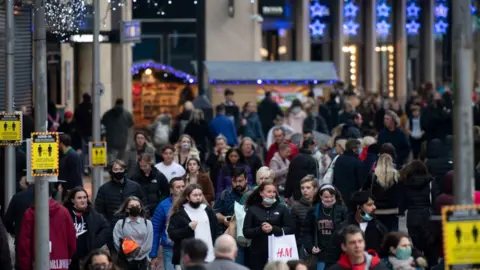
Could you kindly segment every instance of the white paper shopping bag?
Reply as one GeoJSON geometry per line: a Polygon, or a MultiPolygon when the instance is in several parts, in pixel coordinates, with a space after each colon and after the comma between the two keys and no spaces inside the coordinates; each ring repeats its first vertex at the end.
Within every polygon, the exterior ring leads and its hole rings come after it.
{"type": "Polygon", "coordinates": [[[291,260],[298,260],[299,258],[296,241],[295,235],[288,235],[278,236],[271,235],[268,239],[268,243],[269,261],[278,261],[287,262],[291,260]]]}
{"type": "Polygon", "coordinates": [[[243,234],[243,229],[244,221],[246,214],[244,207],[244,206],[237,202],[235,202],[234,205],[234,210],[236,222],[237,230],[237,241],[242,243],[246,243],[250,244],[250,240],[246,239],[243,234]]]}

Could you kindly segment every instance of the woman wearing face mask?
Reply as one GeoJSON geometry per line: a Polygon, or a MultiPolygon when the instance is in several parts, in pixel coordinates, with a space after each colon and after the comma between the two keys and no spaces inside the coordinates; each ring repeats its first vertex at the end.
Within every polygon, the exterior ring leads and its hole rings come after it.
{"type": "Polygon", "coordinates": [[[116,270],[118,269],[114,264],[112,259],[108,252],[102,249],[96,249],[91,252],[88,256],[85,261],[85,264],[83,265],[82,270],[116,270]]]}
{"type": "Polygon", "coordinates": [[[81,187],[76,187],[69,192],[64,204],[71,214],[76,231],[76,251],[71,261],[69,270],[79,270],[82,262],[88,254],[90,250],[100,248],[108,242],[111,234],[110,225],[106,219],[100,214],[95,211],[90,202],[86,190],[81,187]]]}
{"type": "Polygon", "coordinates": [[[178,163],[184,167],[186,167],[187,160],[191,158],[195,158],[200,159],[200,153],[196,147],[196,146],[193,140],[189,135],[184,134],[182,135],[181,135],[176,145],[175,144],[174,162],[178,163]]]}
{"type": "Polygon", "coordinates": [[[226,152],[230,148],[227,143],[227,139],[222,135],[218,135],[215,139],[215,146],[213,150],[208,155],[205,164],[206,168],[209,172],[210,178],[215,189],[217,186],[218,173],[220,168],[225,164],[225,158],[226,152]]]}
{"type": "Polygon", "coordinates": [[[401,232],[393,232],[386,235],[386,236],[379,255],[386,266],[390,270],[418,270],[423,269],[427,266],[425,258],[419,257],[414,257],[414,253],[415,251],[412,247],[411,242],[407,233],[401,232]]]}
{"type": "Polygon", "coordinates": [[[303,233],[302,242],[305,248],[306,252],[312,256],[316,256],[318,261],[317,266],[318,270],[326,269],[330,266],[335,264],[338,260],[335,247],[331,246],[333,237],[339,228],[341,223],[347,220],[348,214],[347,208],[344,204],[340,193],[333,185],[327,184],[323,184],[319,189],[312,202],[313,207],[307,212],[305,220],[305,228],[303,233]]]}
{"type": "Polygon", "coordinates": [[[208,205],[205,199],[200,184],[190,184],[185,189],[182,195],[176,200],[172,206],[169,219],[169,223],[167,231],[169,238],[174,242],[172,263],[175,265],[180,265],[182,241],[185,239],[192,238],[200,239],[206,243],[208,247],[208,252],[206,261],[210,262],[214,260],[214,251],[213,244],[221,232],[218,228],[218,224],[216,216],[212,209],[208,205]]]}
{"type": "Polygon", "coordinates": [[[261,184],[247,199],[245,204],[246,214],[243,229],[244,236],[248,239],[252,240],[249,250],[249,258],[248,267],[253,270],[259,270],[263,269],[268,260],[268,235],[281,236],[285,234],[294,234],[294,225],[293,220],[288,210],[285,205],[280,203],[276,200],[277,192],[275,185],[268,181],[261,184]]]}
{"type": "Polygon", "coordinates": [[[134,144],[130,151],[127,154],[126,163],[127,161],[127,166],[128,178],[132,178],[136,170],[135,170],[137,166],[140,156],[145,153],[150,154],[153,158],[153,162],[155,165],[155,149],[153,145],[149,141],[148,136],[143,132],[139,131],[134,134],[134,144]]]}
{"type": "Polygon", "coordinates": [[[300,100],[296,99],[294,100],[293,100],[291,105],[287,113],[287,124],[294,129],[296,133],[298,133],[302,134],[303,132],[303,125],[304,121],[307,117],[307,115],[303,108],[303,106],[300,100]]]}
{"type": "Polygon", "coordinates": [[[190,158],[187,162],[186,174],[185,176],[186,180],[186,184],[199,184],[202,188],[203,194],[206,200],[210,206],[214,203],[215,197],[213,185],[207,173],[202,172],[201,164],[199,159],[194,158],[190,158]]]}
{"type": "Polygon", "coordinates": [[[247,179],[249,186],[253,183],[251,171],[248,165],[246,165],[242,152],[237,148],[232,148],[227,151],[225,163],[219,171],[218,174],[216,193],[219,197],[221,192],[231,186],[231,176],[234,168],[241,167],[245,168],[247,172],[247,179]]]}
{"type": "Polygon", "coordinates": [[[141,200],[133,196],[127,198],[117,213],[118,216],[123,216],[125,217],[117,222],[113,230],[113,240],[115,248],[118,253],[117,263],[122,269],[137,270],[146,270],[148,265],[148,260],[147,256],[153,244],[153,229],[151,221],[145,218],[145,214],[141,200]]]}

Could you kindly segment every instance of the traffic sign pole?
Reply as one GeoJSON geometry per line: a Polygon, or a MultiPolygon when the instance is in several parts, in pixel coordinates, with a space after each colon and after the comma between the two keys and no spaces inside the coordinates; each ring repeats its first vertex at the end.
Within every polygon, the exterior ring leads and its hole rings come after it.
{"type": "MultiPolygon", "coordinates": [[[[6,111],[10,113],[14,113],[14,40],[14,35],[15,31],[14,22],[14,1],[4,1],[6,13],[6,28],[5,26],[6,39],[5,58],[7,63],[6,76],[6,111]]],[[[13,145],[8,145],[5,149],[5,196],[4,209],[7,209],[9,203],[16,191],[16,174],[15,167],[16,169],[15,149],[13,145]]]]}
{"type": "MultiPolygon", "coordinates": [[[[34,72],[35,96],[35,130],[38,132],[46,132],[48,128],[47,95],[47,75],[46,46],[46,22],[44,0],[35,0],[34,17],[34,61],[35,65],[34,72]]],[[[34,239],[35,249],[35,262],[34,264],[35,270],[41,270],[50,269],[50,235],[49,230],[50,226],[49,217],[49,185],[48,178],[44,176],[35,177],[35,235],[34,239]]]]}

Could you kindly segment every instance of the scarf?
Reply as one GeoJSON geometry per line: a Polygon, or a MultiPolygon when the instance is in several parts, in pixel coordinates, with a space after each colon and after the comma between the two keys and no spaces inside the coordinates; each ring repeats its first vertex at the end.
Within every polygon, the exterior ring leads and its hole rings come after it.
{"type": "Polygon", "coordinates": [[[409,257],[408,259],[404,260],[400,260],[393,256],[389,256],[388,259],[389,263],[392,265],[392,269],[395,270],[413,270],[417,269],[412,265],[414,265],[414,261],[413,257],[409,257]]]}

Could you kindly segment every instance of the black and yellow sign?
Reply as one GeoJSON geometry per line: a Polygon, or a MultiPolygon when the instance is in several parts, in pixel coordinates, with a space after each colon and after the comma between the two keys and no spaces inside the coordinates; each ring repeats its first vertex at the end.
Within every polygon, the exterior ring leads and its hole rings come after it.
{"type": "Polygon", "coordinates": [[[446,269],[480,269],[480,205],[455,205],[442,208],[442,220],[444,245],[445,263],[446,269]]]}
{"type": "Polygon", "coordinates": [[[12,113],[0,112],[0,145],[20,145],[22,140],[22,113],[18,112],[12,113]]]}
{"type": "Polygon", "coordinates": [[[33,132],[31,136],[31,160],[32,176],[58,176],[59,170],[59,140],[58,133],[54,132],[33,132]]]}
{"type": "Polygon", "coordinates": [[[92,167],[103,168],[107,166],[107,155],[106,142],[91,142],[89,147],[90,151],[90,166],[92,167]]]}

